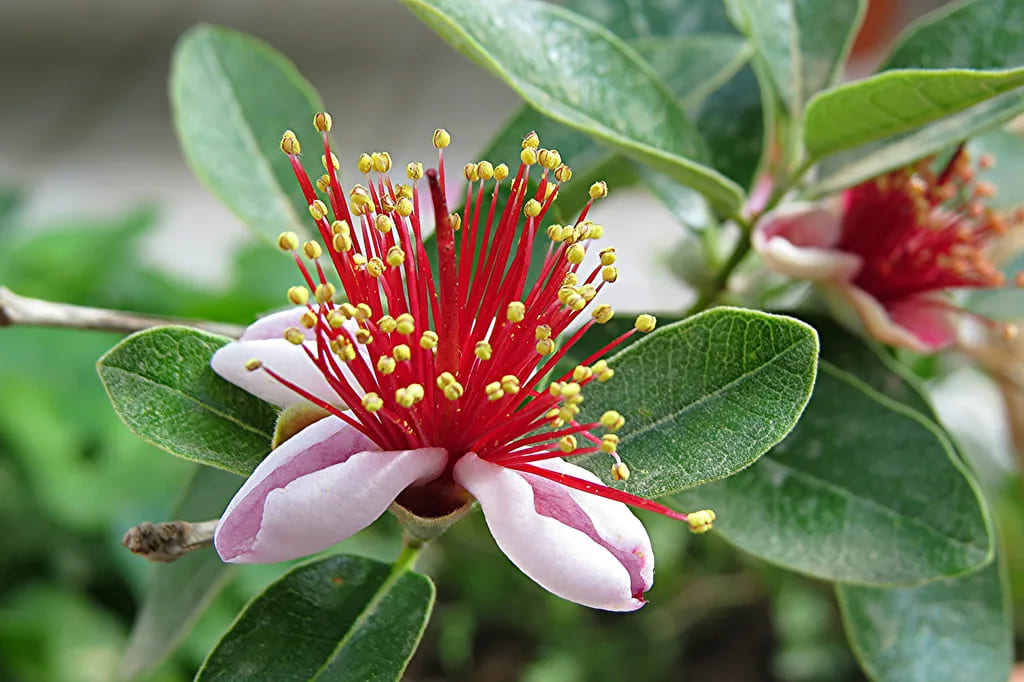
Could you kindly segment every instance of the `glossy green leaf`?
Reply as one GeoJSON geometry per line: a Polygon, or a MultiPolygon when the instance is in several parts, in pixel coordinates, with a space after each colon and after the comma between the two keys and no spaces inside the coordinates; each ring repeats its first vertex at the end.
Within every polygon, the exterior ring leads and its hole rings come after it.
{"type": "Polygon", "coordinates": [[[982,680],[1003,681],[1009,678],[1013,655],[1012,631],[1006,591],[997,562],[966,576],[912,588],[883,589],[839,584],[836,589],[847,635],[853,650],[865,671],[871,678],[880,682],[932,682],[936,680],[982,680]]]}
{"type": "Polygon", "coordinates": [[[351,555],[335,555],[305,563],[289,571],[249,604],[211,652],[197,676],[197,682],[262,679],[284,682],[318,680],[361,682],[399,680],[423,633],[434,602],[434,586],[426,576],[404,571],[393,572],[390,565],[351,555]]]}
{"type": "MultiPolygon", "coordinates": [[[[625,489],[645,497],[656,497],[726,477],[750,465],[791,430],[805,407],[814,382],[818,344],[813,328],[790,318],[740,309],[718,308],[651,332],[608,360],[616,375],[611,382],[589,384],[580,421],[598,419],[604,410],[617,409],[627,421],[620,431],[620,449],[632,472],[625,489]]],[[[591,456],[578,461],[608,480],[608,457],[591,456]]]]}
{"type": "MultiPolygon", "coordinates": [[[[142,602],[135,619],[119,672],[121,679],[130,679],[157,666],[174,651],[194,623],[231,577],[233,566],[223,563],[212,547],[192,552],[173,563],[154,565],[142,602]]],[[[197,466],[180,501],[168,515],[168,519],[203,520],[218,518],[242,482],[238,476],[212,468],[197,466]]]]}
{"type": "Polygon", "coordinates": [[[467,0],[403,0],[410,9],[459,50],[508,83],[534,107],[559,122],[582,131],[700,191],[725,212],[736,212],[744,197],[738,185],[698,161],[705,153],[698,134],[652,69],[622,41],[602,27],[560,7],[531,0],[478,3],[467,0]]]}
{"type": "Polygon", "coordinates": [[[975,486],[942,430],[921,414],[888,396],[903,395],[913,402],[922,400],[902,378],[888,370],[869,350],[850,350],[855,341],[832,333],[822,337],[823,357],[815,391],[803,417],[790,436],[749,470],[732,478],[676,496],[677,503],[687,508],[710,507],[719,515],[715,530],[737,546],[774,564],[825,579],[873,585],[912,585],[973,570],[992,558],[988,522],[975,486]],[[853,372],[869,375],[872,383],[886,389],[886,396],[854,376],[853,372]],[[841,369],[831,361],[852,363],[841,369]]]}
{"type": "Polygon", "coordinates": [[[835,81],[848,54],[864,9],[864,0],[843,0],[835,2],[821,2],[817,0],[726,0],[737,24],[750,39],[770,82],[791,115],[798,118],[805,102],[835,81]]]}
{"type": "Polygon", "coordinates": [[[727,34],[700,34],[670,38],[653,37],[638,39],[629,43],[651,66],[685,108],[697,105],[731,78],[748,60],[753,50],[743,37],[727,34]]]}
{"type": "Polygon", "coordinates": [[[200,25],[184,33],[174,51],[170,79],[170,95],[175,125],[186,159],[200,180],[262,238],[271,242],[284,230],[308,232],[307,205],[279,145],[283,131],[294,128],[311,146],[311,159],[320,157],[311,123],[313,114],[322,108],[320,97],[290,61],[264,43],[242,33],[222,27],[200,25]]]}
{"type": "Polygon", "coordinates": [[[666,2],[662,0],[567,0],[564,4],[567,9],[587,17],[615,32],[620,37],[628,41],[639,38],[658,37],[675,37],[703,33],[726,33],[734,31],[723,2],[666,2]]]}
{"type": "Polygon", "coordinates": [[[141,438],[175,455],[244,475],[250,473],[269,451],[277,409],[215,375],[209,364],[213,353],[228,342],[227,338],[185,327],[169,326],[142,331],[127,337],[101,358],[97,368],[115,410],[128,427],[141,438]]]}
{"type": "Polygon", "coordinates": [[[956,113],[1024,85],[1024,68],[1001,71],[975,71],[963,69],[948,69],[933,71],[917,69],[884,72],[863,80],[837,87],[814,98],[808,107],[805,124],[805,143],[809,156],[817,158],[856,146],[902,133],[956,113]]]}

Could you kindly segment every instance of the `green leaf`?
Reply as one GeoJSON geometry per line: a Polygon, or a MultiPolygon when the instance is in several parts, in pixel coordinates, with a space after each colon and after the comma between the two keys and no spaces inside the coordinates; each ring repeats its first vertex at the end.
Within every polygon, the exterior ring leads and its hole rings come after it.
{"type": "MultiPolygon", "coordinates": [[[[726,477],[750,465],[790,431],[806,405],[814,380],[818,344],[814,329],[791,318],[738,309],[718,308],[651,332],[608,360],[615,373],[613,381],[589,385],[580,421],[598,419],[604,410],[617,409],[627,421],[620,431],[620,449],[632,472],[625,490],[646,497],[656,497],[726,477]]],[[[608,457],[590,456],[578,462],[608,480],[608,457]]]]}
{"type": "MultiPolygon", "coordinates": [[[[140,608],[137,613],[119,671],[119,678],[130,679],[154,668],[176,649],[191,627],[216,595],[227,584],[234,567],[222,562],[211,547],[190,553],[171,564],[154,565],[140,608]]],[[[242,482],[237,476],[213,468],[197,466],[180,501],[167,517],[171,519],[204,520],[219,517],[242,482]]]]}
{"type": "Polygon", "coordinates": [[[815,97],[808,106],[805,124],[805,146],[810,157],[817,158],[856,146],[902,133],[956,113],[1024,85],[1024,68],[998,71],[975,71],[963,69],[951,69],[932,71],[919,69],[884,72],[857,82],[840,86],[815,97]]]}
{"type": "Polygon", "coordinates": [[[564,4],[567,9],[587,17],[615,32],[620,37],[626,40],[651,37],[673,37],[701,33],[720,33],[734,31],[723,2],[691,2],[679,3],[660,0],[568,0],[564,4]]]}
{"type": "Polygon", "coordinates": [[[997,561],[985,568],[965,576],[913,588],[882,589],[837,584],[836,589],[847,635],[854,652],[868,676],[878,681],[925,682],[946,679],[971,680],[1008,680],[1013,659],[1012,628],[1004,583],[997,561]]]}
{"type": "Polygon", "coordinates": [[[289,571],[249,604],[211,652],[196,678],[197,682],[262,679],[284,682],[314,680],[350,680],[354,682],[399,680],[423,633],[434,602],[434,586],[426,576],[404,571],[392,572],[390,565],[351,555],[336,555],[305,563],[289,571]]]}
{"type": "MultiPolygon", "coordinates": [[[[175,125],[186,159],[201,181],[264,240],[273,241],[283,229],[307,233],[307,205],[280,147],[281,134],[287,129],[311,130],[312,115],[323,107],[319,96],[290,61],[264,43],[242,33],[222,27],[198,25],[184,34],[174,50],[170,79],[170,95],[175,125]]],[[[312,159],[320,155],[311,133],[312,159]]]]}
{"type": "Polygon", "coordinates": [[[798,118],[805,104],[814,94],[835,82],[848,53],[864,10],[864,0],[851,0],[823,3],[818,0],[726,0],[739,28],[751,39],[758,57],[773,88],[792,116],[798,118]]]}
{"type": "Polygon", "coordinates": [[[128,427],[141,438],[175,455],[243,475],[250,473],[269,451],[277,409],[215,375],[209,364],[213,353],[228,342],[227,338],[184,327],[170,326],[141,331],[126,338],[101,358],[97,368],[115,410],[128,427]]]}
{"type": "Polygon", "coordinates": [[[630,44],[647,61],[685,108],[697,105],[736,74],[739,69],[749,60],[752,50],[748,42],[740,36],[725,34],[700,34],[681,37],[667,38],[653,37],[634,40],[630,44]]]}
{"type": "Polygon", "coordinates": [[[717,512],[716,531],[738,547],[772,563],[820,578],[871,585],[911,585],[968,572],[991,559],[988,520],[979,499],[977,490],[941,429],[921,414],[877,391],[851,373],[865,374],[890,393],[920,401],[914,390],[868,351],[851,351],[852,337],[844,341],[833,332],[823,338],[823,353],[817,385],[804,415],[790,436],[749,470],[727,480],[676,496],[677,503],[687,508],[710,507],[717,512]],[[840,369],[833,361],[853,363],[840,369]]]}
{"type": "Polygon", "coordinates": [[[602,27],[560,7],[530,0],[478,3],[467,0],[403,0],[410,9],[459,50],[509,84],[532,106],[559,122],[582,131],[696,189],[725,212],[736,212],[742,203],[743,193],[736,184],[698,161],[704,150],[698,134],[652,69],[622,41],[602,27]],[[551,41],[549,50],[536,42],[551,41]]]}

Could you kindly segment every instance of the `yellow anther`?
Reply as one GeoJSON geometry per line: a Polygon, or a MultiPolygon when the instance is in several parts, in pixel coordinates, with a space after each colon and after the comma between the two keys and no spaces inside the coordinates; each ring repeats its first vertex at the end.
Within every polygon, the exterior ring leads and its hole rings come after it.
{"type": "Polygon", "coordinates": [[[559,153],[557,150],[549,149],[540,149],[538,153],[538,162],[544,167],[550,170],[556,169],[561,163],[561,158],[559,153]]]}
{"type": "Polygon", "coordinates": [[[397,245],[390,247],[386,255],[386,260],[387,264],[393,267],[397,267],[403,264],[405,259],[405,252],[397,245]]]}
{"type": "Polygon", "coordinates": [[[356,304],[354,318],[364,321],[370,319],[373,313],[372,309],[366,302],[356,304]]]}
{"type": "Polygon", "coordinates": [[[601,250],[599,254],[602,265],[607,266],[613,265],[616,261],[616,252],[614,247],[608,247],[601,250]]]}
{"type": "Polygon", "coordinates": [[[521,152],[520,156],[522,163],[528,166],[536,164],[538,160],[538,155],[536,151],[533,147],[525,147],[521,152]]]}
{"type": "Polygon", "coordinates": [[[280,147],[283,152],[289,155],[297,155],[301,153],[301,146],[294,132],[290,130],[286,130],[282,136],[280,147]]]}
{"type": "Polygon", "coordinates": [[[459,213],[451,213],[449,216],[449,223],[454,231],[459,231],[462,226],[462,219],[459,213]]]}
{"type": "Polygon", "coordinates": [[[351,228],[348,222],[344,220],[336,220],[331,223],[331,231],[333,235],[343,234],[347,236],[351,235],[351,228]]]}
{"type": "Polygon", "coordinates": [[[327,214],[327,208],[324,202],[318,199],[312,202],[308,207],[310,215],[317,221],[324,219],[327,214]]]}
{"type": "Polygon", "coordinates": [[[550,395],[554,397],[559,397],[561,394],[562,382],[555,381],[550,384],[548,388],[550,395]]]}
{"type": "Polygon", "coordinates": [[[411,200],[403,197],[399,199],[396,205],[396,212],[402,217],[409,217],[413,212],[414,206],[411,200]]]}
{"type": "Polygon", "coordinates": [[[716,514],[710,508],[693,512],[687,515],[687,522],[692,533],[704,533],[711,529],[716,518],[716,514]]]}
{"type": "Polygon", "coordinates": [[[600,449],[602,452],[609,453],[616,452],[619,444],[619,436],[613,433],[611,433],[603,436],[601,440],[600,449]]]}
{"type": "Polygon", "coordinates": [[[535,199],[531,199],[526,202],[523,210],[525,215],[532,218],[536,217],[540,214],[542,207],[541,203],[535,199]]]}
{"type": "Polygon", "coordinates": [[[349,342],[345,341],[344,343],[333,342],[332,349],[339,357],[344,362],[352,362],[356,357],[356,352],[354,346],[349,342]]]}
{"type": "Polygon", "coordinates": [[[381,355],[376,364],[377,370],[384,375],[388,375],[394,372],[397,364],[395,360],[391,357],[386,355],[381,355]]]}
{"type": "Polygon", "coordinates": [[[549,339],[552,334],[552,328],[548,325],[544,324],[542,325],[538,325],[535,329],[535,339],[540,340],[549,339]]]}
{"type": "Polygon", "coordinates": [[[506,314],[507,320],[515,323],[522,322],[525,317],[525,304],[519,301],[513,301],[508,304],[506,314]]]}
{"type": "Polygon", "coordinates": [[[424,168],[422,163],[418,162],[409,162],[406,167],[406,173],[408,178],[415,181],[421,179],[424,174],[424,168]]]}
{"type": "Polygon", "coordinates": [[[538,148],[540,143],[539,136],[535,131],[530,131],[524,138],[522,144],[522,148],[538,148]]]}
{"type": "Polygon", "coordinates": [[[501,386],[504,392],[508,394],[515,394],[519,392],[520,388],[520,381],[518,377],[514,375],[504,375],[501,379],[501,386]]]}
{"type": "Polygon", "coordinates": [[[253,358],[248,360],[245,364],[245,367],[249,372],[262,368],[262,361],[256,358],[253,358]]]}
{"type": "Polygon", "coordinates": [[[288,300],[295,305],[305,305],[309,298],[309,292],[307,288],[303,286],[293,286],[288,289],[288,300]]]}
{"type": "Polygon", "coordinates": [[[446,399],[453,401],[459,399],[464,393],[464,388],[458,381],[454,381],[443,387],[442,391],[446,399]]]}
{"type": "Polygon", "coordinates": [[[335,295],[335,287],[329,283],[320,283],[315,290],[315,298],[317,302],[323,304],[332,301],[335,295]]]}
{"type": "Polygon", "coordinates": [[[316,326],[318,319],[317,314],[310,310],[306,310],[300,317],[300,322],[301,326],[307,329],[311,329],[316,326]]]}
{"type": "Polygon", "coordinates": [[[450,372],[445,371],[440,374],[436,379],[436,383],[439,389],[443,389],[447,386],[452,384],[456,382],[455,376],[450,372]]]}
{"type": "Polygon", "coordinates": [[[654,330],[657,322],[655,316],[648,314],[641,314],[636,318],[634,328],[643,333],[647,333],[654,330]]]}
{"type": "Polygon", "coordinates": [[[554,174],[557,180],[563,183],[567,182],[571,179],[572,175],[572,171],[570,167],[564,164],[562,164],[556,168],[554,174]]]}
{"type": "Polygon", "coordinates": [[[340,252],[346,252],[352,249],[353,245],[351,237],[347,234],[338,233],[332,236],[332,245],[335,251],[340,252]]]}
{"type": "Polygon", "coordinates": [[[508,177],[509,173],[508,165],[502,163],[494,168],[494,176],[496,180],[501,181],[508,177]]]}
{"type": "Polygon", "coordinates": [[[578,265],[582,263],[586,253],[586,249],[582,244],[576,243],[569,247],[566,255],[569,262],[574,265],[578,265]]]}
{"type": "Polygon", "coordinates": [[[560,390],[560,394],[562,398],[569,398],[580,395],[581,387],[579,383],[574,381],[572,382],[566,382],[561,385],[560,390]]]}
{"type": "Polygon", "coordinates": [[[596,372],[597,380],[602,383],[606,382],[612,379],[614,375],[614,369],[608,368],[601,372],[596,372]]]}
{"type": "Polygon", "coordinates": [[[590,227],[590,240],[597,240],[603,237],[604,229],[603,225],[597,224],[592,224],[590,227]]]}
{"type": "Polygon", "coordinates": [[[559,441],[558,446],[561,451],[565,453],[569,453],[576,449],[577,445],[577,439],[572,435],[565,435],[559,441]]]}
{"type": "Polygon", "coordinates": [[[375,256],[370,258],[367,264],[366,271],[373,277],[380,277],[383,273],[385,269],[385,265],[381,259],[375,256]]]}
{"type": "Polygon", "coordinates": [[[576,286],[566,284],[560,287],[557,292],[557,297],[563,304],[567,304],[571,296],[579,295],[576,286]]]}
{"type": "Polygon", "coordinates": [[[372,413],[377,411],[383,407],[383,401],[377,393],[369,392],[362,397],[361,402],[362,406],[368,411],[372,413]]]}
{"type": "Polygon", "coordinates": [[[392,350],[392,355],[396,361],[401,362],[409,360],[411,356],[411,350],[409,346],[405,344],[397,344],[392,350]]]}
{"type": "Polygon", "coordinates": [[[413,187],[407,184],[398,184],[395,189],[396,189],[396,195],[399,199],[403,198],[411,200],[414,198],[414,194],[413,187]]]}
{"type": "Polygon", "coordinates": [[[333,122],[330,114],[326,112],[320,112],[314,115],[313,121],[315,129],[319,132],[327,132],[331,130],[333,122]]]}
{"type": "Polygon", "coordinates": [[[469,163],[464,166],[464,176],[468,182],[474,182],[479,179],[479,173],[478,175],[477,165],[473,163],[469,163]]]}
{"type": "Polygon", "coordinates": [[[448,147],[451,141],[451,135],[444,129],[436,129],[434,132],[432,141],[435,148],[440,149],[448,147]]]}
{"type": "Polygon", "coordinates": [[[367,188],[359,184],[355,184],[350,191],[350,198],[354,207],[373,209],[373,200],[371,195],[367,188]]]}
{"type": "Polygon", "coordinates": [[[487,384],[485,387],[485,392],[489,401],[495,401],[500,399],[504,396],[504,392],[500,382],[495,381],[487,384]]]}
{"type": "Polygon", "coordinates": [[[559,242],[563,240],[562,234],[563,226],[558,224],[553,224],[547,227],[547,234],[549,238],[556,242],[559,242]]]}
{"type": "Polygon", "coordinates": [[[330,177],[326,174],[322,174],[316,181],[316,185],[318,189],[321,193],[325,193],[328,191],[330,184],[330,177]]]}
{"type": "Polygon", "coordinates": [[[412,315],[408,313],[401,313],[396,319],[397,324],[396,328],[398,333],[406,335],[411,334],[415,331],[415,321],[412,315]]]}
{"type": "Polygon", "coordinates": [[[574,228],[574,241],[580,241],[588,239],[590,237],[592,224],[588,221],[581,224],[577,224],[574,228]]]}
{"type": "Polygon", "coordinates": [[[369,154],[363,153],[358,157],[357,166],[359,171],[364,174],[368,174],[372,169],[373,165],[372,159],[369,154]]]}
{"type": "Polygon", "coordinates": [[[335,309],[327,314],[327,321],[330,326],[331,327],[336,329],[341,327],[346,319],[346,317],[340,309],[335,309]]]}
{"type": "MultiPolygon", "coordinates": [[[[340,169],[340,162],[337,156],[332,152],[330,155],[330,162],[334,169],[336,170],[340,169]]],[[[321,155],[321,163],[325,170],[328,170],[328,160],[326,155],[321,155]]]]}
{"type": "Polygon", "coordinates": [[[394,332],[398,324],[393,317],[389,315],[384,315],[377,321],[377,325],[381,332],[388,333],[394,332]]]}
{"type": "Polygon", "coordinates": [[[587,303],[586,299],[578,293],[575,293],[567,298],[566,304],[574,311],[577,312],[581,311],[586,307],[587,303]]]}
{"type": "Polygon", "coordinates": [[[480,179],[487,181],[494,177],[494,166],[489,162],[485,160],[479,162],[477,165],[477,173],[480,179]]]}
{"type": "Polygon", "coordinates": [[[394,227],[394,221],[390,216],[384,215],[378,215],[374,222],[375,228],[382,233],[390,232],[394,227]]]}
{"type": "Polygon", "coordinates": [[[603,413],[599,421],[599,423],[610,431],[614,432],[622,428],[625,423],[625,419],[619,412],[612,410],[603,413]]]}
{"type": "Polygon", "coordinates": [[[356,342],[362,345],[367,345],[371,343],[373,339],[371,332],[368,329],[362,328],[356,330],[355,335],[356,342]]]}
{"type": "Polygon", "coordinates": [[[380,173],[386,173],[392,168],[392,160],[390,154],[387,152],[378,152],[371,155],[374,170],[380,173]]]}
{"type": "Polygon", "coordinates": [[[553,353],[555,348],[554,341],[549,338],[540,340],[537,342],[536,347],[537,352],[542,355],[549,355],[553,353]]]}
{"type": "Polygon", "coordinates": [[[355,317],[357,313],[354,305],[350,303],[347,302],[340,304],[339,309],[346,319],[350,319],[355,317]]]}
{"type": "Polygon", "coordinates": [[[578,292],[588,303],[593,300],[596,296],[597,292],[596,288],[590,284],[585,284],[580,287],[579,288],[578,292]]]}
{"type": "Polygon", "coordinates": [[[579,408],[573,405],[565,405],[559,409],[558,418],[562,423],[573,421],[578,414],[580,410],[579,408]]]}
{"type": "Polygon", "coordinates": [[[431,350],[435,349],[438,343],[438,337],[436,333],[430,330],[428,330],[423,332],[420,339],[420,346],[427,350],[431,350]]]}
{"type": "Polygon", "coordinates": [[[559,241],[563,241],[571,244],[575,241],[576,237],[575,231],[573,226],[567,226],[562,226],[561,233],[559,241]]]}
{"type": "Polygon", "coordinates": [[[296,327],[289,327],[284,330],[283,337],[290,343],[297,345],[301,345],[305,339],[305,335],[302,330],[296,327]]]}
{"type": "Polygon", "coordinates": [[[593,370],[589,367],[585,365],[578,365],[574,368],[572,376],[574,381],[581,382],[588,380],[593,376],[593,370]]]}
{"type": "Polygon", "coordinates": [[[323,254],[322,248],[318,242],[314,240],[309,240],[303,244],[303,251],[307,258],[314,259],[320,258],[323,254]]]}
{"type": "Polygon", "coordinates": [[[589,196],[593,199],[599,199],[607,196],[608,190],[606,182],[602,181],[594,182],[589,189],[589,196]]]}
{"type": "Polygon", "coordinates": [[[599,324],[605,324],[613,318],[614,312],[612,307],[607,304],[600,304],[591,313],[594,320],[599,324]]]}
{"type": "Polygon", "coordinates": [[[400,406],[408,408],[412,406],[416,401],[414,396],[407,387],[396,389],[395,396],[395,400],[400,406]]]}
{"type": "Polygon", "coordinates": [[[623,462],[615,462],[611,468],[611,474],[614,481],[623,481],[628,480],[630,473],[627,465],[623,462]]]}
{"type": "Polygon", "coordinates": [[[280,249],[287,251],[291,251],[296,250],[299,246],[299,240],[298,235],[294,232],[289,231],[285,232],[282,232],[278,237],[277,243],[280,249]]]}
{"type": "Polygon", "coordinates": [[[578,284],[579,280],[578,275],[572,272],[567,272],[563,278],[562,286],[574,286],[578,284]]]}
{"type": "Polygon", "coordinates": [[[359,253],[354,253],[351,257],[353,269],[357,271],[361,271],[365,269],[367,264],[367,260],[365,256],[359,253]]]}
{"type": "Polygon", "coordinates": [[[556,407],[552,407],[545,415],[545,419],[552,419],[557,418],[559,410],[560,409],[556,407]]]}
{"type": "Polygon", "coordinates": [[[613,283],[618,279],[618,270],[616,266],[608,265],[601,268],[601,275],[604,282],[613,283]]]}
{"type": "Polygon", "coordinates": [[[490,360],[493,352],[491,344],[485,341],[480,341],[475,344],[474,354],[481,360],[490,360]]]}

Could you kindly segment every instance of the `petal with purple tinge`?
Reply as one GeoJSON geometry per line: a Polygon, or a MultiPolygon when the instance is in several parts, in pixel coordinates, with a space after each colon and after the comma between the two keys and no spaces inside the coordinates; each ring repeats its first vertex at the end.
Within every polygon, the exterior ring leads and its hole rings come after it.
{"type": "Polygon", "coordinates": [[[337,418],[327,417],[305,428],[272,452],[257,468],[231,501],[215,531],[215,546],[222,559],[234,563],[270,563],[304,556],[324,549],[356,533],[382,515],[397,495],[410,486],[431,481],[443,472],[447,459],[446,451],[438,448],[398,451],[382,451],[369,439],[337,418]]]}
{"type": "Polygon", "coordinates": [[[770,268],[789,277],[814,281],[837,280],[848,280],[855,276],[861,265],[861,260],[857,255],[846,253],[834,248],[839,239],[841,224],[837,216],[825,209],[811,206],[796,205],[769,215],[755,227],[752,237],[753,246],[770,268]]]}
{"type": "MultiPolygon", "coordinates": [[[[460,459],[454,470],[455,479],[479,500],[489,528],[499,547],[517,567],[543,587],[558,596],[586,606],[613,611],[632,611],[644,605],[643,595],[653,584],[653,554],[648,535],[640,522],[624,504],[570,489],[538,476],[519,472],[485,461],[470,453],[460,459]]],[[[559,460],[551,460],[542,466],[599,483],[591,472],[559,460]]]]}

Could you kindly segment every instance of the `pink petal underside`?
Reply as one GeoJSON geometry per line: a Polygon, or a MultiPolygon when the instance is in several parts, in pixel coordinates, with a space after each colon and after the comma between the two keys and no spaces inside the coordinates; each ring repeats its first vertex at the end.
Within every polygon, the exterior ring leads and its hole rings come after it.
{"type": "MultiPolygon", "coordinates": [[[[632,611],[645,604],[642,595],[653,583],[653,554],[646,531],[625,505],[569,489],[537,476],[514,471],[485,461],[470,453],[461,458],[454,470],[455,479],[477,498],[496,543],[515,565],[544,588],[561,597],[586,606],[613,611],[632,611]]],[[[553,459],[545,467],[598,482],[588,471],[553,459]]]]}
{"type": "Polygon", "coordinates": [[[828,210],[816,206],[795,205],[769,215],[756,226],[752,238],[753,246],[770,268],[789,277],[814,281],[837,280],[847,280],[853,277],[862,265],[858,256],[840,251],[834,248],[839,239],[841,224],[837,216],[828,210]]]}
{"type": "MultiPolygon", "coordinates": [[[[260,359],[265,366],[324,401],[337,405],[343,402],[302,348],[283,339],[283,332],[287,327],[302,328],[309,340],[304,344],[316,355],[317,347],[310,330],[305,330],[299,323],[299,318],[306,307],[297,307],[261,318],[247,329],[240,339],[221,348],[212,357],[211,366],[220,376],[251,393],[279,407],[286,407],[306,401],[300,395],[281,384],[264,371],[248,371],[244,365],[252,358],[260,359]]],[[[346,364],[341,362],[342,377],[360,396],[363,392],[346,364]]],[[[368,363],[368,352],[363,344],[355,344],[360,354],[368,363]]],[[[355,322],[347,321],[344,326],[353,334],[357,327],[355,322]]]]}
{"type": "Polygon", "coordinates": [[[268,563],[287,560],[320,551],[354,534],[383,514],[396,496],[408,487],[434,479],[444,471],[447,453],[439,448],[399,451],[382,451],[370,440],[337,418],[328,417],[307,427],[277,448],[260,464],[231,501],[215,531],[215,546],[222,559],[234,563],[268,563]]]}
{"type": "Polygon", "coordinates": [[[855,286],[843,286],[838,290],[857,313],[864,328],[870,336],[886,344],[905,348],[921,353],[929,353],[952,345],[956,340],[956,327],[950,310],[937,301],[922,296],[908,297],[883,304],[865,291],[855,286]]]}

